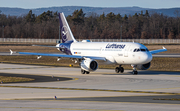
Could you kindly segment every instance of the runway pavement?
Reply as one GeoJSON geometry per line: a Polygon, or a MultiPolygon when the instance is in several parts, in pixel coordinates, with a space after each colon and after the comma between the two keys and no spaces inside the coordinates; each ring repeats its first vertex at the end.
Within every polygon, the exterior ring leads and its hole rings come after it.
{"type": "Polygon", "coordinates": [[[161,53],[159,54],[153,54],[153,57],[167,57],[180,58],[180,54],[178,53],[161,53]]]}
{"type": "Polygon", "coordinates": [[[50,111],[62,110],[66,111],[73,110],[89,110],[112,111],[116,110],[121,111],[160,111],[160,110],[167,111],[179,111],[180,107],[180,72],[174,72],[152,71],[139,71],[139,75],[132,75],[131,70],[127,70],[122,74],[117,74],[114,70],[108,69],[99,69],[95,72],[93,72],[88,75],[84,75],[80,74],[80,68],[60,67],[39,66],[35,65],[28,65],[10,64],[0,63],[0,76],[4,75],[13,76],[31,77],[36,79],[32,82],[22,83],[8,83],[0,84],[0,110],[11,111],[11,110],[16,111],[32,110],[35,111],[41,110],[50,111]],[[58,98],[54,99],[55,95],[58,98]]]}

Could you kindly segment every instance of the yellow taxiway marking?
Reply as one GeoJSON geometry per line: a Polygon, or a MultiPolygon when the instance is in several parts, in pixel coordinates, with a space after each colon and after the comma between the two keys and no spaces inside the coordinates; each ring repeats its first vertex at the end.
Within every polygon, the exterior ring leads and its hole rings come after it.
{"type": "Polygon", "coordinates": [[[1,108],[10,108],[23,109],[52,109],[65,110],[84,110],[95,111],[99,110],[97,111],[124,111],[122,110],[110,110],[96,109],[82,109],[68,108],[53,108],[39,107],[0,107],[1,108]]]}
{"type": "Polygon", "coordinates": [[[157,90],[170,89],[180,89],[180,87],[175,87],[173,88],[162,88],[150,89],[136,89],[139,90],[157,90]]]}
{"type": "MultiPolygon", "coordinates": [[[[69,102],[84,102],[82,103],[86,102],[89,103],[89,102],[104,103],[123,103],[127,104],[125,103],[136,104],[142,104],[140,105],[145,104],[155,104],[158,105],[156,104],[163,105],[170,105],[170,106],[174,105],[178,105],[179,107],[180,104],[176,104],[162,103],[148,103],[142,102],[144,103],[140,102],[119,102],[105,101],[86,101],[72,100],[39,100],[31,98],[32,99],[0,99],[3,100],[21,100],[36,101],[54,101],[69,102]]],[[[99,109],[97,110],[100,111],[98,110],[103,111],[124,111],[122,110],[103,110],[99,109]]],[[[87,109],[90,110],[96,110],[98,109],[87,109]]],[[[88,110],[86,109],[80,109],[83,110],[88,110]]],[[[65,108],[63,109],[67,109],[69,108],[65,108]]],[[[2,107],[0,107],[0,108],[4,108],[2,107]]]]}
{"type": "Polygon", "coordinates": [[[12,86],[4,85],[0,85],[0,87],[7,87],[22,88],[31,88],[46,89],[53,89],[68,90],[79,90],[94,91],[101,91],[116,92],[122,92],[137,93],[146,93],[155,94],[159,94],[174,95],[180,95],[180,93],[176,93],[164,92],[158,92],[146,91],[142,91],[128,90],[115,90],[101,89],[91,89],[77,88],[65,88],[51,87],[42,87],[28,86],[12,86]]]}

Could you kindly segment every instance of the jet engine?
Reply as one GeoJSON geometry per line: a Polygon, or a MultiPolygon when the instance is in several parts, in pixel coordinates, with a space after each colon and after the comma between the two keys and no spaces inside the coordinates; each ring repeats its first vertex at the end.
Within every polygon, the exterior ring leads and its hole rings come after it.
{"type": "Polygon", "coordinates": [[[142,70],[146,70],[150,67],[151,63],[149,62],[150,63],[139,65],[137,65],[137,69],[142,70]]]}
{"type": "Polygon", "coordinates": [[[86,60],[82,60],[81,65],[80,63],[81,69],[82,69],[89,72],[91,71],[95,71],[98,67],[98,63],[94,60],[90,59],[84,59],[86,60]]]}

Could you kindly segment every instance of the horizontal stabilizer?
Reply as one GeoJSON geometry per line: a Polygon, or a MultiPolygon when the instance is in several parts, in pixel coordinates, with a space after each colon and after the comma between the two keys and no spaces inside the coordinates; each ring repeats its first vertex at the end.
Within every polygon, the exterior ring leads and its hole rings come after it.
{"type": "Polygon", "coordinates": [[[34,46],[38,46],[43,47],[56,48],[65,49],[63,47],[53,46],[41,45],[31,45],[34,46]]]}
{"type": "Polygon", "coordinates": [[[31,45],[34,46],[47,47],[54,48],[58,48],[60,47],[54,46],[42,45],[31,45]]]}

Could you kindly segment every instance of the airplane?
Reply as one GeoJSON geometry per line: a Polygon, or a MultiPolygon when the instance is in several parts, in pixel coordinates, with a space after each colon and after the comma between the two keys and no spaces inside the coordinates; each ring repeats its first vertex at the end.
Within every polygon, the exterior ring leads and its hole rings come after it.
{"type": "MultiPolygon", "coordinates": [[[[166,48],[150,51],[149,51],[147,47],[142,44],[133,42],[92,42],[89,40],[84,40],[80,42],[77,41],[74,37],[64,15],[64,13],[59,13],[59,17],[60,27],[61,31],[62,43],[60,43],[55,46],[45,46],[48,47],[52,47],[57,48],[57,49],[66,54],[56,54],[44,53],[24,52],[14,52],[10,49],[10,54],[16,53],[28,55],[37,55],[39,60],[42,56],[47,56],[58,57],[58,61],[62,58],[69,58],[73,60],[80,65],[82,74],[88,74],[93,71],[95,71],[98,69],[98,65],[99,63],[104,64],[115,64],[120,66],[114,69],[116,73],[123,73],[124,71],[124,67],[123,69],[122,65],[129,64],[131,65],[133,69],[132,73],[135,75],[139,74],[138,73],[137,69],[142,70],[146,70],[150,67],[152,58],[152,54],[163,52],[168,50],[166,48]]],[[[36,46],[43,46],[41,45],[33,45],[36,46]]]]}

